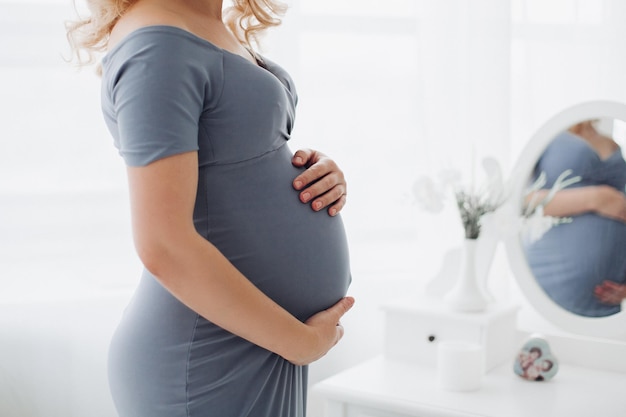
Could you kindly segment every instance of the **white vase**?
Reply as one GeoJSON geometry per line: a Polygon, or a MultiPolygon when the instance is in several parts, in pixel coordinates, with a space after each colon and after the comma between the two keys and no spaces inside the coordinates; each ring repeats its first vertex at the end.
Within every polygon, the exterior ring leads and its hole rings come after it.
{"type": "Polygon", "coordinates": [[[444,296],[444,300],[449,307],[454,311],[463,312],[477,312],[484,311],[490,302],[482,289],[476,273],[476,249],[479,242],[475,239],[464,239],[463,246],[460,269],[455,283],[449,292],[444,296]]]}
{"type": "Polygon", "coordinates": [[[475,256],[475,269],[477,276],[477,280],[480,288],[489,303],[494,302],[495,298],[491,291],[490,286],[488,281],[495,254],[498,244],[498,239],[495,237],[481,234],[481,235],[477,240],[477,246],[475,256]]]}

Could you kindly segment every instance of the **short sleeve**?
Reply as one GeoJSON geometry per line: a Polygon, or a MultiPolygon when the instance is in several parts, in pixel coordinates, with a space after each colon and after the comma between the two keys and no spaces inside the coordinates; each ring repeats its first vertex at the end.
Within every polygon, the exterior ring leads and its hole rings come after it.
{"type": "Polygon", "coordinates": [[[194,50],[187,50],[186,45],[176,37],[171,36],[155,39],[148,43],[132,41],[124,45],[125,51],[115,51],[116,55],[108,67],[104,67],[103,90],[108,106],[103,105],[103,109],[117,148],[127,164],[131,166],[142,166],[168,156],[198,150],[198,136],[199,122],[208,85],[207,73],[188,56],[194,50]]]}
{"type": "Polygon", "coordinates": [[[572,171],[568,178],[576,176],[582,176],[582,181],[569,185],[572,188],[588,185],[592,179],[598,160],[597,154],[580,138],[566,131],[557,135],[550,143],[540,158],[535,169],[535,177],[543,172],[546,176],[546,184],[543,188],[551,188],[555,182],[566,170],[572,171]]]}

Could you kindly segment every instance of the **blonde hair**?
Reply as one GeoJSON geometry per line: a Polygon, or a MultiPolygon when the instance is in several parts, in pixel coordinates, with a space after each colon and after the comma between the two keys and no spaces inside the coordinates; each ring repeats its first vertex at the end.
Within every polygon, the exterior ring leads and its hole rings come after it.
{"type": "Polygon", "coordinates": [[[72,56],[80,65],[91,64],[95,62],[95,55],[106,50],[110,33],[119,19],[137,0],[86,0],[91,15],[85,18],[79,18],[78,20],[66,22],[66,35],[72,51],[72,56]]]}
{"type": "MultiPolygon", "coordinates": [[[[72,58],[76,60],[79,65],[91,64],[96,61],[95,55],[106,51],[110,33],[121,16],[134,4],[140,0],[86,0],[91,16],[66,23],[66,35],[72,51],[72,58]]],[[[251,48],[253,43],[258,45],[258,36],[266,29],[280,25],[282,16],[287,9],[286,5],[274,0],[232,0],[232,5],[225,10],[225,23],[234,36],[243,44],[251,48]]]]}
{"type": "Polygon", "coordinates": [[[225,14],[225,22],[227,26],[240,43],[252,48],[254,43],[258,45],[259,41],[259,35],[268,28],[278,26],[282,23],[280,17],[286,12],[287,6],[283,3],[273,0],[232,0],[232,6],[226,9],[225,14]]]}

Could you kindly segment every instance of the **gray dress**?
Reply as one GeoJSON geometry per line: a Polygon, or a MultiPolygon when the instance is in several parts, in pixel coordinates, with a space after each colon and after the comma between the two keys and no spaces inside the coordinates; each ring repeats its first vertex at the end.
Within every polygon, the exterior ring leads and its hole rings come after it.
{"type": "MultiPolygon", "coordinates": [[[[104,116],[115,143],[128,165],[140,166],[168,156],[197,150],[199,158],[199,179],[194,215],[196,230],[219,249],[254,285],[302,321],[337,302],[346,292],[350,282],[348,247],[341,218],[318,213],[300,202],[291,182],[302,170],[293,167],[287,143],[292,129],[297,97],[291,80],[284,70],[269,61],[260,67],[181,29],[168,26],[151,26],[135,31],[111,50],[103,60],[102,105],[104,116]]],[[[144,272],[134,296],[124,314],[111,343],[109,355],[109,384],[120,417],[296,417],[305,415],[307,368],[295,366],[277,355],[233,335],[195,313],[172,296],[148,270],[144,272]]]]}

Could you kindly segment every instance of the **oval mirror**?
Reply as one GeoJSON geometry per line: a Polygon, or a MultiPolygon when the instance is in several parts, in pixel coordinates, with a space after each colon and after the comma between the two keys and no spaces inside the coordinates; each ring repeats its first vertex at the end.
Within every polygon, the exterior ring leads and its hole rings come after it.
{"type": "Polygon", "coordinates": [[[513,271],[522,292],[532,306],[546,319],[564,330],[590,336],[623,338],[626,334],[626,313],[621,307],[619,291],[626,290],[626,213],[620,213],[625,190],[626,180],[626,164],[619,145],[626,132],[626,104],[606,101],[585,102],[568,108],[545,123],[531,139],[523,150],[512,172],[510,203],[524,220],[521,232],[507,240],[506,248],[513,271]]]}

